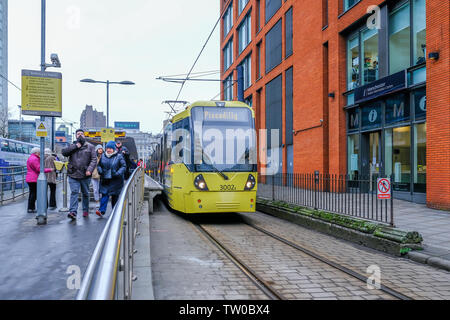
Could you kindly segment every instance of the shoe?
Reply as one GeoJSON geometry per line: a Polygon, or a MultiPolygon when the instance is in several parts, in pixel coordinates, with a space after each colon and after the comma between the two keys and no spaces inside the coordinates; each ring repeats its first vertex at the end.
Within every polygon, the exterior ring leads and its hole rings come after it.
{"type": "Polygon", "coordinates": [[[34,210],[29,209],[28,208],[27,213],[33,213],[36,211],[34,210]]]}
{"type": "Polygon", "coordinates": [[[72,220],[76,220],[77,214],[75,212],[71,212],[68,214],[68,218],[71,218],[72,220]]]}
{"type": "Polygon", "coordinates": [[[88,217],[89,216],[89,212],[83,212],[83,217],[88,217]]]}
{"type": "Polygon", "coordinates": [[[104,216],[103,215],[99,210],[96,210],[95,214],[96,212],[96,216],[97,215],[100,217],[104,216]]]}
{"type": "Polygon", "coordinates": [[[48,210],[52,210],[52,211],[57,209],[56,205],[55,207],[49,207],[48,210]]]}

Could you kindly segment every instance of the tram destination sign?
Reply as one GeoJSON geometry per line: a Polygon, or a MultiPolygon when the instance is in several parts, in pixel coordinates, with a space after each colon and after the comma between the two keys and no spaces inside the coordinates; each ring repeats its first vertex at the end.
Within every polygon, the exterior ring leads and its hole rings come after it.
{"type": "Polygon", "coordinates": [[[28,70],[22,70],[22,115],[58,117],[62,117],[62,74],[57,72],[47,72],[28,70]]]}
{"type": "Polygon", "coordinates": [[[354,97],[355,103],[359,103],[379,97],[388,93],[402,89],[406,87],[406,70],[404,70],[399,72],[383,78],[366,85],[356,88],[354,92],[354,97]]]}

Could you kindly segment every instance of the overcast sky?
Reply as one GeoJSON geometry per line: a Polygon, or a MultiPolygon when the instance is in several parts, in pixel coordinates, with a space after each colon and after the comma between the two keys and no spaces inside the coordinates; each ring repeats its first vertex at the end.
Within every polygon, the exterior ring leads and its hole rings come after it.
{"type": "MultiPolygon", "coordinates": [[[[50,68],[46,71],[63,72],[63,119],[75,121],[79,127],[80,115],[86,104],[93,105],[97,110],[106,112],[106,86],[101,84],[89,84],[79,82],[84,78],[115,81],[132,80],[136,86],[115,85],[110,87],[110,126],[115,121],[141,121],[141,130],[159,133],[169,107],[160,103],[165,100],[175,100],[181,85],[154,80],[162,75],[187,74],[219,16],[219,0],[177,0],[165,1],[143,0],[47,0],[47,62],[50,63],[50,53],[57,53],[62,63],[62,69],[50,68]]],[[[8,79],[21,86],[21,69],[40,70],[40,0],[14,0],[9,2],[9,40],[9,60],[8,79]]],[[[214,98],[220,91],[219,82],[187,82],[179,100],[193,101],[214,98]]],[[[216,70],[220,69],[219,28],[218,26],[193,72],[216,70]]],[[[20,91],[9,85],[9,110],[12,118],[18,119],[21,100],[20,91]]],[[[219,78],[218,74],[208,78],[219,78]]]]}

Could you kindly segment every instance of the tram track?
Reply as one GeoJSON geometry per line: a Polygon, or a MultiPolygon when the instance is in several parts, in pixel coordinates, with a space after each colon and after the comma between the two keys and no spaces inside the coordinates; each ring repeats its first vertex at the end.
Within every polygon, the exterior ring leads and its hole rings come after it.
{"type": "MultiPolygon", "coordinates": [[[[241,270],[266,296],[273,300],[286,300],[287,298],[259,275],[250,267],[244,262],[231,250],[215,236],[203,226],[199,223],[192,222],[197,229],[202,234],[217,248],[241,270]]],[[[362,274],[348,268],[340,264],[311,251],[297,243],[295,243],[250,222],[242,220],[242,224],[246,225],[260,233],[303,253],[312,258],[321,262],[326,265],[342,272],[347,275],[357,279],[366,285],[369,281],[368,277],[362,274]]],[[[412,300],[412,298],[399,292],[396,290],[382,284],[380,284],[378,290],[398,300],[412,300]]]]}

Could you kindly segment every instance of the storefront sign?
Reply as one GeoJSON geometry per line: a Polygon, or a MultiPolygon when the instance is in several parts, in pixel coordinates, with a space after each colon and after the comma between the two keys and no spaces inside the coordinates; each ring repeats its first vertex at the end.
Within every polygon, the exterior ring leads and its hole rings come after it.
{"type": "Polygon", "coordinates": [[[40,116],[61,117],[62,115],[62,74],[55,72],[46,72],[27,70],[22,70],[22,115],[40,116]]]}
{"type": "Polygon", "coordinates": [[[373,99],[386,94],[406,87],[406,70],[402,71],[394,74],[383,78],[373,82],[367,85],[356,88],[354,94],[355,103],[360,103],[368,100],[373,99]]]}

